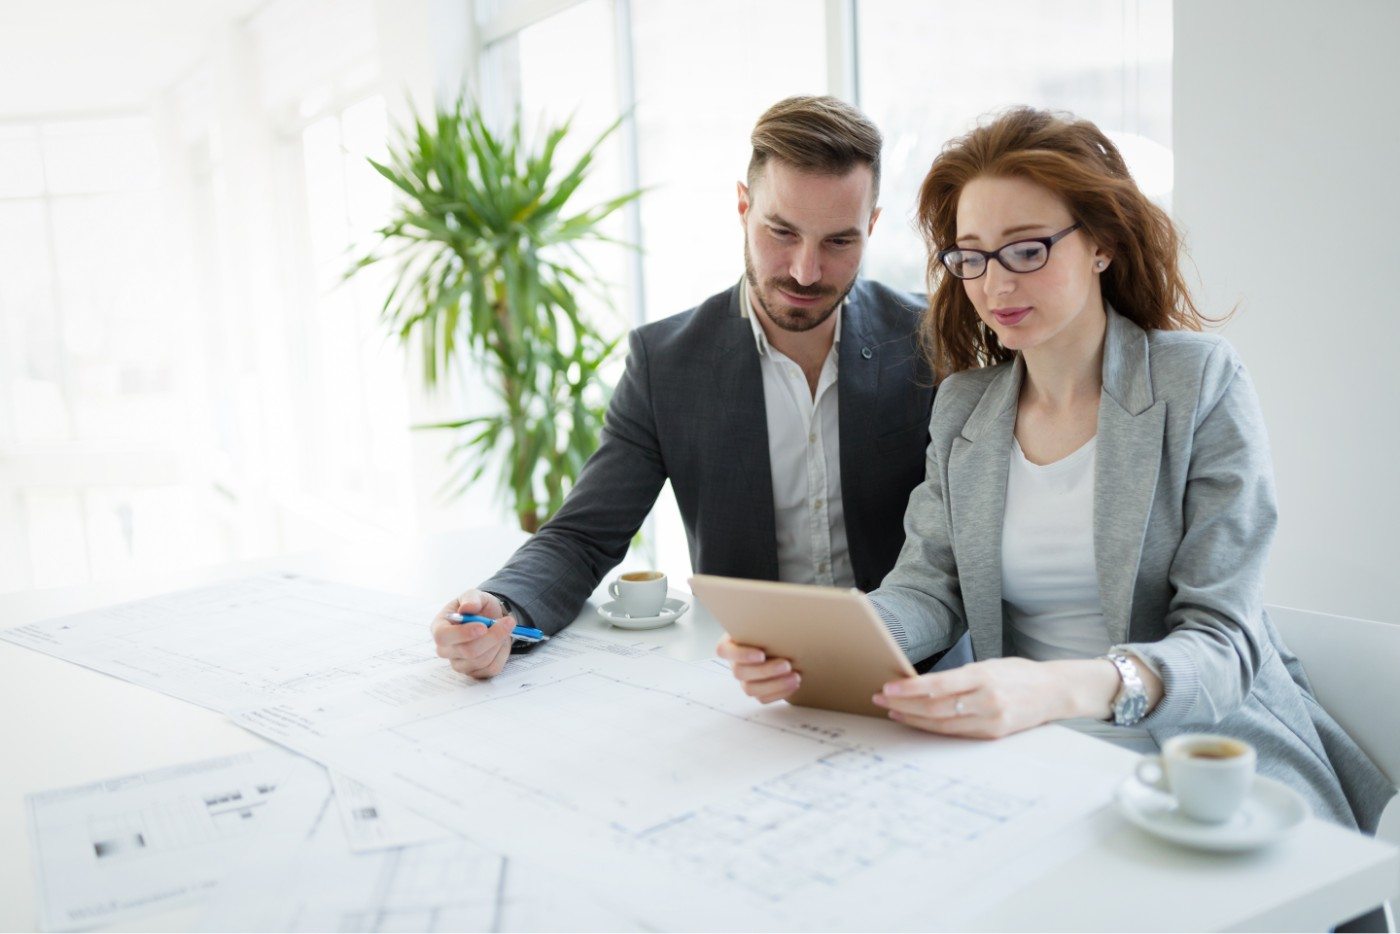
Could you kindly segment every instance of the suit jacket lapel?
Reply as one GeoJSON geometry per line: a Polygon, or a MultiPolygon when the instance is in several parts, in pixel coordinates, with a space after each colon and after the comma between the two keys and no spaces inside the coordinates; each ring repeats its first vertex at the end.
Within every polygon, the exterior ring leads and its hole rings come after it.
{"type": "Polygon", "coordinates": [[[1128,641],[1134,588],[1148,521],[1157,484],[1166,420],[1166,402],[1153,400],[1146,333],[1110,308],[1104,354],[1103,385],[1098,423],[1094,501],[1094,543],[1101,607],[1112,644],[1128,641]]]}
{"type": "MultiPolygon", "coordinates": [[[[838,351],[838,415],[841,479],[842,492],[849,540],[859,520],[859,503],[868,493],[865,467],[875,441],[873,413],[877,412],[878,377],[880,361],[880,345],[869,337],[866,318],[854,291],[842,312],[841,324],[842,330],[838,351]]],[[[856,562],[856,543],[850,541],[852,562],[856,562]]]]}
{"type": "Polygon", "coordinates": [[[725,412],[725,437],[717,440],[734,465],[749,480],[741,486],[742,495],[723,504],[735,518],[734,527],[746,529],[743,547],[751,556],[744,566],[751,566],[755,577],[776,580],[778,573],[775,514],[772,491],[772,474],[762,373],[750,323],[738,313],[742,287],[736,286],[732,293],[729,314],[723,319],[712,362],[712,397],[720,400],[725,412]]]}
{"type": "Polygon", "coordinates": [[[979,660],[1000,657],[1005,653],[1005,633],[1001,583],[1001,552],[1008,466],[1024,364],[1019,358],[994,378],[964,426],[959,437],[954,438],[949,457],[947,498],[961,589],[975,658],[979,660]]]}

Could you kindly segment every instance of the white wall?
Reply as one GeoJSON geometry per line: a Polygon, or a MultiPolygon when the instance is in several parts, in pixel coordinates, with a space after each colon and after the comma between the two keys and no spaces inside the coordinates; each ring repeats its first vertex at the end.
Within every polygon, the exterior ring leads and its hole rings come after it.
{"type": "Polygon", "coordinates": [[[1272,442],[1282,518],[1264,593],[1269,602],[1400,623],[1400,376],[1395,355],[1400,336],[1400,4],[1384,0],[1177,0],[1175,7],[1174,138],[1176,169],[1174,208],[1201,276],[1200,293],[1208,314],[1240,306],[1225,333],[1239,350],[1257,384],[1272,442]]]}

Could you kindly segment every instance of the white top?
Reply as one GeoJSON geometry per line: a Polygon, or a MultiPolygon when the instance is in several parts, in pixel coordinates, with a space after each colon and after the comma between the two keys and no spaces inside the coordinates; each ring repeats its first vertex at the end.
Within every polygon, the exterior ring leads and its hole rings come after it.
{"type": "Polygon", "coordinates": [[[1029,462],[1015,440],[1009,466],[1002,541],[1002,592],[1011,629],[1011,642],[1020,656],[1037,660],[1084,658],[1105,654],[1111,645],[1101,611],[1093,538],[1093,500],[1096,439],[1092,439],[1076,451],[1055,463],[1041,466],[1029,462]]]}
{"type": "Polygon", "coordinates": [[[741,287],[741,311],[750,320],[759,355],[766,411],[780,581],[843,587],[854,587],[845,526],[841,484],[837,377],[842,307],[835,310],[836,337],[826,358],[813,396],[800,365],[770,346],[756,314],[752,312],[746,280],[741,287]]]}
{"type": "MultiPolygon", "coordinates": [[[[1037,661],[1093,658],[1107,654],[1112,647],[1101,609],[1093,536],[1093,502],[1096,455],[1096,437],[1063,459],[1044,466],[1029,462],[1015,439],[1009,465],[1002,541],[1002,591],[1013,653],[1037,661]]],[[[1156,752],[1156,746],[1147,731],[1089,719],[1073,719],[1060,724],[1139,752],[1156,752]]],[[[1139,666],[1145,662],[1133,655],[1139,666]]]]}

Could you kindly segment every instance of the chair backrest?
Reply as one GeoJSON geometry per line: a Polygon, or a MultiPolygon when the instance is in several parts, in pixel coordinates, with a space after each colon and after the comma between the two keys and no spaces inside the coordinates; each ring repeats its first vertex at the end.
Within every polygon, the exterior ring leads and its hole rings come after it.
{"type": "Polygon", "coordinates": [[[1400,624],[1364,620],[1284,607],[1265,607],[1283,640],[1303,665],[1318,701],[1396,785],[1400,786],[1400,624]]]}

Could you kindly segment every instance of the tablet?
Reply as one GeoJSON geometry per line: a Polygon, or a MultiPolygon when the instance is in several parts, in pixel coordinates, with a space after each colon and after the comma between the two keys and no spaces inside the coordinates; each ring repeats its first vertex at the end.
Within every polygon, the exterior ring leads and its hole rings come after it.
{"type": "Polygon", "coordinates": [[[787,699],[791,704],[886,718],[888,713],[870,700],[888,682],[917,674],[886,628],[868,598],[858,590],[740,579],[698,574],[689,579],[692,591],[735,642],[760,647],[771,657],[788,657],[803,678],[799,689],[787,699]]]}

